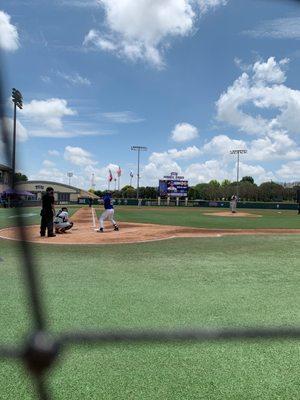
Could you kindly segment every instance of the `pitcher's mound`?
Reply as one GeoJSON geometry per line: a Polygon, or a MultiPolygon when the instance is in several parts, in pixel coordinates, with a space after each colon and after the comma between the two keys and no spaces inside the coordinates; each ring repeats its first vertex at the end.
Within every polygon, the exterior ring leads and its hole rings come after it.
{"type": "Polygon", "coordinates": [[[236,213],[232,213],[231,211],[223,211],[221,212],[208,212],[203,214],[203,215],[221,217],[235,217],[233,218],[240,217],[244,217],[257,218],[262,217],[262,215],[249,213],[237,211],[236,213]]]}

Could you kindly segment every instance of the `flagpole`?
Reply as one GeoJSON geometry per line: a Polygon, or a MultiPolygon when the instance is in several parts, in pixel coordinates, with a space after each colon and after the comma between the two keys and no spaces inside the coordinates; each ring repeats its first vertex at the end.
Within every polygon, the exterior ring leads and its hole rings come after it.
{"type": "Polygon", "coordinates": [[[108,185],[108,190],[110,190],[110,184],[113,179],[113,176],[110,168],[109,170],[108,185]]]}
{"type": "Polygon", "coordinates": [[[131,170],[130,175],[130,186],[132,187],[133,174],[131,170]]]}

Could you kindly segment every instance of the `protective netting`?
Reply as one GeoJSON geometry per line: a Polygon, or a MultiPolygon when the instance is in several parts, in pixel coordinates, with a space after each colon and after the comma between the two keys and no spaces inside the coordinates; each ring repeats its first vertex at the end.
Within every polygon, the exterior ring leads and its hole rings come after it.
{"type": "MultiPolygon", "coordinates": [[[[32,330],[28,335],[28,339],[19,347],[0,345],[0,359],[21,360],[33,379],[39,399],[44,400],[52,398],[48,389],[45,379],[45,372],[49,370],[62,350],[71,346],[86,344],[104,345],[117,343],[142,345],[146,344],[163,343],[227,341],[245,341],[279,339],[283,340],[292,339],[300,340],[300,327],[273,327],[261,328],[257,327],[224,329],[207,329],[203,328],[178,330],[127,330],[106,331],[99,329],[99,331],[81,331],[65,332],[52,336],[47,331],[47,319],[40,287],[38,272],[31,250],[31,246],[26,239],[25,223],[19,208],[16,208],[17,222],[22,240],[15,245],[20,246],[23,253],[23,262],[21,266],[24,280],[27,290],[32,321],[32,330]]],[[[6,165],[12,165],[12,146],[5,116],[5,103],[3,74],[0,74],[0,117],[2,141],[2,155],[6,165]]],[[[15,190],[13,184],[11,189],[15,190]]]]}

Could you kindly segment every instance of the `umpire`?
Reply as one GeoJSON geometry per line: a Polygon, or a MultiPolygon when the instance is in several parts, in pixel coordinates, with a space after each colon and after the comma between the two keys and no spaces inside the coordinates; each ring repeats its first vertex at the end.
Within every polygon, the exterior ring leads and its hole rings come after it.
{"type": "Polygon", "coordinates": [[[46,234],[46,228],[48,232],[48,237],[53,237],[57,236],[53,233],[53,219],[55,214],[54,203],[54,190],[51,186],[46,189],[46,194],[43,195],[42,200],[42,209],[40,215],[41,215],[41,219],[40,234],[43,238],[46,234]]]}

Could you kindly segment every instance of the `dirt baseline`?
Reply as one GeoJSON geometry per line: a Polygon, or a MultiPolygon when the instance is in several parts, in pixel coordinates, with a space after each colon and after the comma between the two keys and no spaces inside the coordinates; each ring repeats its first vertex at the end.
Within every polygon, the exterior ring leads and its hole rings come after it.
{"type": "Polygon", "coordinates": [[[222,217],[227,217],[238,218],[236,217],[243,218],[258,218],[262,217],[262,215],[251,213],[244,212],[238,211],[234,213],[233,213],[230,211],[224,211],[220,212],[207,212],[202,214],[207,216],[222,217]]]}
{"type": "MultiPolygon", "coordinates": [[[[46,244],[59,244],[67,245],[90,244],[96,245],[107,244],[132,243],[138,243],[155,241],[174,238],[218,237],[229,236],[252,235],[300,234],[300,229],[258,229],[254,230],[226,229],[215,229],[195,228],[176,226],[150,224],[132,223],[120,223],[120,230],[115,232],[108,222],[106,224],[104,233],[99,233],[95,231],[94,222],[97,223],[97,221],[94,209],[82,208],[74,214],[73,219],[75,228],[69,232],[52,238],[42,237],[39,236],[39,226],[35,225],[26,227],[27,238],[29,242],[46,244]]],[[[18,228],[13,227],[0,230],[0,238],[12,240],[20,240],[19,235],[18,228]]]]}

